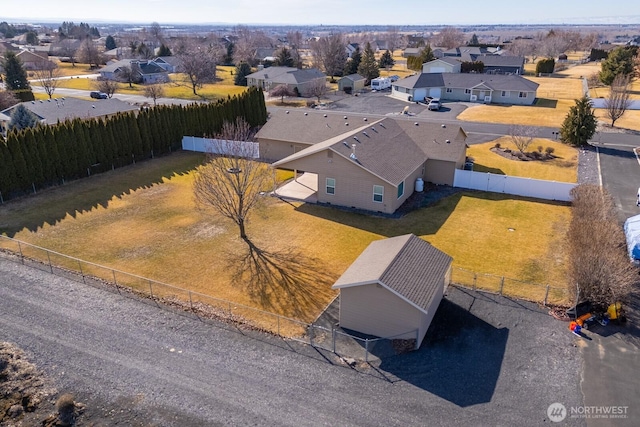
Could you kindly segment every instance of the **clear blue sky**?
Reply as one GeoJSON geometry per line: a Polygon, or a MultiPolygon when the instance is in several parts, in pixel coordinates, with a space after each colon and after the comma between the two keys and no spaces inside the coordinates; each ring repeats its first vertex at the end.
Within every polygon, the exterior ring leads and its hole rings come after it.
{"type": "Polygon", "coordinates": [[[21,4],[5,5],[0,12],[0,20],[13,20],[53,22],[68,21],[81,22],[133,22],[145,24],[156,21],[161,24],[180,23],[280,24],[301,25],[315,24],[364,25],[441,25],[494,24],[586,23],[640,23],[640,0],[603,1],[599,0],[362,0],[125,0],[29,0],[21,4]]]}

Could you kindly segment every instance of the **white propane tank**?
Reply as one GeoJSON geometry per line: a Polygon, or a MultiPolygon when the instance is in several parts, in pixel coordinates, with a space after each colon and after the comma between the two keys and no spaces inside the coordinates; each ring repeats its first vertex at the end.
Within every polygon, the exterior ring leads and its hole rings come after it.
{"type": "Polygon", "coordinates": [[[416,180],[415,187],[415,191],[418,192],[422,192],[424,189],[424,182],[422,178],[417,178],[416,180]]]}

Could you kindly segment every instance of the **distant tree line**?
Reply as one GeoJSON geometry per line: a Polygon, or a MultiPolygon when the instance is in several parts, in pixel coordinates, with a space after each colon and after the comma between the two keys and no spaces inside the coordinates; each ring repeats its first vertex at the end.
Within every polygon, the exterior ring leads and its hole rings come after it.
{"type": "Polygon", "coordinates": [[[0,197],[4,200],[17,197],[44,188],[127,165],[143,160],[170,153],[181,148],[181,140],[184,135],[209,136],[217,134],[225,122],[232,122],[241,116],[252,128],[266,123],[267,113],[263,95],[260,90],[252,88],[243,94],[214,103],[202,104],[160,106],[135,113],[122,113],[105,119],[91,120],[76,119],[49,126],[42,126],[9,132],[5,141],[0,141],[0,197]]]}

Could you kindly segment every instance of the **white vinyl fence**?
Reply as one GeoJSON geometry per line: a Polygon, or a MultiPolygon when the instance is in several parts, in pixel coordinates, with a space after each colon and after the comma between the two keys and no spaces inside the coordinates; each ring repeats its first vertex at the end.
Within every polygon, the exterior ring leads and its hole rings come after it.
{"type": "Polygon", "coordinates": [[[526,197],[532,197],[541,199],[561,201],[571,201],[570,192],[578,184],[518,177],[456,169],[455,173],[453,186],[463,188],[516,195],[526,197]]]}
{"type": "Polygon", "coordinates": [[[182,150],[190,151],[203,152],[213,154],[238,155],[245,157],[259,158],[259,144],[254,142],[240,141],[231,141],[187,136],[183,136],[182,145],[182,150]]]}

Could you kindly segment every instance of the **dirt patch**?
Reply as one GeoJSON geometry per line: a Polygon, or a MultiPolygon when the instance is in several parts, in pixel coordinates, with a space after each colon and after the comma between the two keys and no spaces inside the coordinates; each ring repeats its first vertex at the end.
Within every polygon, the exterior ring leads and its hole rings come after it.
{"type": "Polygon", "coordinates": [[[21,349],[10,343],[0,341],[0,426],[8,426],[33,425],[40,424],[34,420],[43,420],[50,414],[51,404],[46,399],[55,393],[55,389],[51,386],[40,371],[26,359],[25,354],[21,349]]]}

